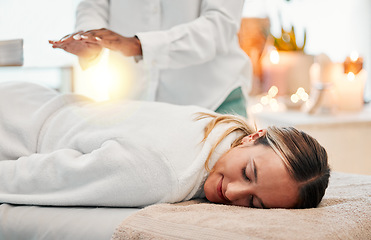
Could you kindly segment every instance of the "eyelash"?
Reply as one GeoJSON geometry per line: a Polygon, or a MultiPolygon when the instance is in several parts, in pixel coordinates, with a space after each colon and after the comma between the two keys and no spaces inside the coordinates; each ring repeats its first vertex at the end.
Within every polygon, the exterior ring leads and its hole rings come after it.
{"type": "Polygon", "coordinates": [[[251,196],[250,198],[249,205],[250,207],[255,208],[254,203],[253,205],[254,196],[251,196]]]}
{"type": "Polygon", "coordinates": [[[246,169],[242,169],[242,176],[248,181],[252,181],[250,179],[246,174],[246,169]]]}
{"type": "MultiPolygon", "coordinates": [[[[250,182],[251,181],[250,179],[246,174],[246,169],[242,169],[242,174],[244,178],[245,179],[250,182]]],[[[253,203],[254,197],[252,196],[250,196],[249,205],[250,207],[255,208],[254,204],[253,203]]]]}

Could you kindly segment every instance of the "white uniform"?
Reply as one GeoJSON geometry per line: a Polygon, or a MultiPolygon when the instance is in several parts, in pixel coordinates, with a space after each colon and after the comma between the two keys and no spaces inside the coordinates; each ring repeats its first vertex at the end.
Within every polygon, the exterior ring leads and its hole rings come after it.
{"type": "Polygon", "coordinates": [[[107,28],[124,36],[130,37],[137,35],[141,42],[143,51],[143,60],[136,63],[132,58],[116,57],[127,63],[122,63],[126,72],[130,72],[131,79],[127,75],[123,81],[128,81],[131,88],[125,97],[135,99],[143,99],[183,105],[198,105],[215,111],[231,92],[238,87],[242,87],[242,91],[246,94],[252,71],[251,64],[247,56],[239,46],[237,34],[240,26],[240,21],[244,0],[238,0],[130,0],[83,0],[78,7],[76,30],[87,30],[103,28],[107,28]]]}
{"type": "MultiPolygon", "coordinates": [[[[194,121],[195,113],[208,110],[194,106],[178,106],[165,103],[127,101],[115,103],[95,103],[81,96],[70,94],[61,95],[49,89],[29,83],[0,83],[0,203],[48,205],[120,206],[142,206],[162,202],[177,202],[203,196],[203,184],[207,176],[204,163],[213,143],[228,126],[226,125],[215,128],[208,139],[202,144],[203,130],[209,119],[194,121]]],[[[210,168],[229,147],[236,135],[232,134],[224,140],[211,159],[210,168]]]]}

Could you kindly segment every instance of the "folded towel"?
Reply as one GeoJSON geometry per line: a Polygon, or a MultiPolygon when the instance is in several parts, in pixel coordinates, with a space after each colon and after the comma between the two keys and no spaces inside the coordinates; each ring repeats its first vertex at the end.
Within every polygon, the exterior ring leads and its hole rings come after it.
{"type": "Polygon", "coordinates": [[[132,239],[311,239],[371,239],[371,176],[340,173],[333,173],[330,181],[330,185],[322,202],[319,207],[310,209],[256,209],[207,203],[205,200],[194,200],[177,204],[158,204],[143,209],[123,221],[117,228],[113,235],[111,240],[132,239]]]}

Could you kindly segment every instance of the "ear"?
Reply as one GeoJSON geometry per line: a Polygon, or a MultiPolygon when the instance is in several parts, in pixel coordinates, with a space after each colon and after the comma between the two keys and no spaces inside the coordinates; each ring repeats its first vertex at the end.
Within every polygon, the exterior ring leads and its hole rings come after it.
{"type": "Polygon", "coordinates": [[[265,135],[267,131],[266,129],[262,129],[260,130],[255,133],[251,134],[247,136],[242,139],[241,143],[254,143],[256,139],[257,139],[265,135]]]}

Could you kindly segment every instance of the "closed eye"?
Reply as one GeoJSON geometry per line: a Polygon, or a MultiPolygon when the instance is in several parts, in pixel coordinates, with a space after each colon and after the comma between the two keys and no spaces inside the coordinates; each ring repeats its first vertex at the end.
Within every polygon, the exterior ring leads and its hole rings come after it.
{"type": "Polygon", "coordinates": [[[244,178],[246,180],[250,182],[252,180],[247,176],[246,171],[246,169],[242,169],[242,175],[244,178]]]}
{"type": "Polygon", "coordinates": [[[257,208],[254,206],[253,199],[254,201],[254,197],[252,194],[250,197],[249,206],[253,208],[257,208]]]}

